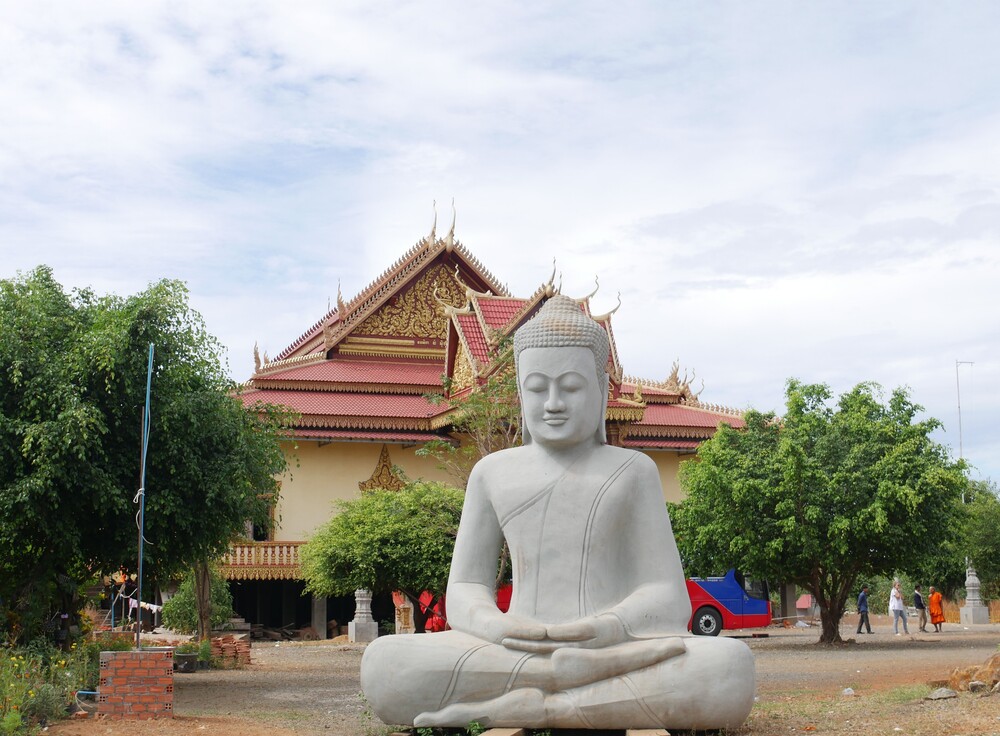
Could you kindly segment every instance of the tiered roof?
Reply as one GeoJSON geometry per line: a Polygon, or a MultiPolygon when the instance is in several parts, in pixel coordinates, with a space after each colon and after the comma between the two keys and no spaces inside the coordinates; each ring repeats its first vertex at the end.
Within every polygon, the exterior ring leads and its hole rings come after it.
{"type": "MultiPolygon", "coordinates": [[[[433,230],[347,304],[338,292],[337,305],[270,361],[255,351],[256,370],[240,396],[247,407],[260,403],[285,405],[300,415],[294,434],[301,440],[413,443],[448,438],[450,406],[427,400],[426,395],[442,393],[446,374],[453,393],[473,390],[503,363],[508,337],[558,291],[553,275],[528,298],[513,297],[455,237],[454,226],[445,238],[437,238],[433,230]]],[[[692,451],[724,421],[737,426],[743,424],[737,412],[700,403],[687,378],[679,378],[677,364],[666,381],[647,381],[623,376],[609,314],[593,315],[589,307],[592,294],[578,300],[581,309],[606,329],[609,339],[608,370],[611,382],[607,414],[612,440],[631,448],[692,451]]]]}

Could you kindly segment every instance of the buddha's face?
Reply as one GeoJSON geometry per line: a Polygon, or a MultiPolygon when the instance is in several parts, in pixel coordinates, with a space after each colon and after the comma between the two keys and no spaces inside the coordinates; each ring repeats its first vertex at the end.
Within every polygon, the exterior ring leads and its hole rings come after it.
{"type": "Polygon", "coordinates": [[[604,394],[596,373],[593,353],[585,347],[546,347],[527,349],[521,352],[518,361],[518,375],[523,417],[532,440],[544,445],[559,447],[571,446],[595,437],[604,416],[604,394]]]}

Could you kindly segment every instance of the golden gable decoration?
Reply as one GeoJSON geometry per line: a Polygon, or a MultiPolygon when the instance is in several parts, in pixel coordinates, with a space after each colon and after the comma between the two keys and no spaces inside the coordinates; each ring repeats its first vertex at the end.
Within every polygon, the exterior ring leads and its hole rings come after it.
{"type": "Polygon", "coordinates": [[[394,472],[387,445],[383,444],[378,461],[372,475],[368,480],[359,482],[359,488],[362,493],[379,489],[383,489],[397,491],[402,489],[405,485],[404,481],[394,472]]]}
{"type": "Polygon", "coordinates": [[[439,301],[458,307],[466,303],[465,290],[457,281],[454,275],[442,264],[430,269],[408,290],[386,304],[355,328],[355,334],[444,339],[447,331],[448,319],[441,309],[439,301]]]}

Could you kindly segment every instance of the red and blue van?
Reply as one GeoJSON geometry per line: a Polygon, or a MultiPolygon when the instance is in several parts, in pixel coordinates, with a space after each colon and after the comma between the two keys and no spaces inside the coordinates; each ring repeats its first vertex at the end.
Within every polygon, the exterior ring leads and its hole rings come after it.
{"type": "Polygon", "coordinates": [[[766,582],[747,581],[743,575],[731,568],[724,576],[703,578],[693,577],[686,580],[693,613],[688,628],[696,635],[716,636],[723,630],[760,627],[771,625],[772,613],[766,582]]]}

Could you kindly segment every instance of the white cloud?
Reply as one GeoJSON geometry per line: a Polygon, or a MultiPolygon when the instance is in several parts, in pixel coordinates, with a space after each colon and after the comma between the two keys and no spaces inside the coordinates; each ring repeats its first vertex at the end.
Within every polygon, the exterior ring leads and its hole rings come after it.
{"type": "Polygon", "coordinates": [[[628,371],[663,378],[675,357],[706,380],[708,400],[780,410],[785,377],[827,381],[839,392],[864,379],[912,387],[915,399],[948,424],[945,440],[957,446],[954,360],[976,360],[962,443],[985,474],[1000,475],[1000,434],[989,420],[999,400],[997,223],[1000,212],[1000,76],[1000,8],[984,2],[844,7],[831,3],[734,3],[711,7],[645,3],[510,3],[492,8],[450,3],[147,3],[35,4],[6,8],[0,33],[0,277],[45,261],[65,284],[132,293],[160,276],[186,279],[211,328],[231,350],[234,376],[247,375],[254,339],[274,355],[323,314],[340,281],[348,299],[429,230],[435,198],[441,231],[451,222],[450,198],[458,200],[458,236],[515,292],[528,293],[547,277],[555,256],[569,293],[587,293],[600,273],[599,303],[611,308],[620,289],[624,303],[615,325],[628,371]]]}

